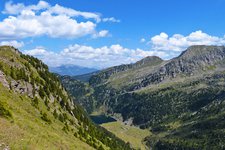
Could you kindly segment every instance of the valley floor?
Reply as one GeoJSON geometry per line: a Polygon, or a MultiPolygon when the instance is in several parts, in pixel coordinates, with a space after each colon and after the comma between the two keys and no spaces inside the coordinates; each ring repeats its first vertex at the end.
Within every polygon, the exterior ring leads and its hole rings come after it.
{"type": "Polygon", "coordinates": [[[125,141],[125,142],[129,142],[133,148],[134,147],[136,149],[146,150],[146,147],[144,143],[143,144],[143,139],[148,136],[151,135],[150,131],[146,129],[146,130],[141,129],[137,127],[126,125],[124,123],[117,121],[115,122],[111,122],[100,125],[109,131],[113,133],[118,137],[125,141]]]}

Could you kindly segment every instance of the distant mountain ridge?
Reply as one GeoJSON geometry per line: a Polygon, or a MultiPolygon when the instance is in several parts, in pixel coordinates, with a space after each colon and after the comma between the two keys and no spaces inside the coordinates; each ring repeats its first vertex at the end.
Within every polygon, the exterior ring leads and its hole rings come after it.
{"type": "Polygon", "coordinates": [[[86,74],[98,71],[98,69],[85,67],[74,65],[60,65],[62,66],[55,67],[51,67],[49,68],[51,72],[56,73],[61,75],[65,75],[74,76],[86,74]]]}
{"type": "Polygon", "coordinates": [[[73,76],[71,77],[73,78],[80,81],[85,82],[89,82],[89,80],[92,76],[97,74],[97,73],[101,71],[96,71],[94,72],[93,72],[85,74],[73,76]]]}

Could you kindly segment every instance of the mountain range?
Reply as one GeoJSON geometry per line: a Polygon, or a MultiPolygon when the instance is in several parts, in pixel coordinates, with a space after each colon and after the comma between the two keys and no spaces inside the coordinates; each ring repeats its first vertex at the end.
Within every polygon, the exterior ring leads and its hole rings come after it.
{"type": "Polygon", "coordinates": [[[193,150],[206,149],[224,149],[225,141],[225,124],[224,120],[225,108],[225,46],[208,46],[200,45],[190,47],[179,56],[170,60],[162,60],[161,58],[154,56],[147,57],[133,64],[121,65],[102,70],[89,78],[89,83],[77,82],[73,77],[61,77],[61,81],[65,88],[72,96],[74,100],[84,107],[89,114],[96,112],[111,116],[129,125],[137,126],[143,129],[147,129],[151,131],[151,135],[143,139],[149,149],[189,149],[193,150]],[[72,89],[79,85],[79,91],[72,89]]]}

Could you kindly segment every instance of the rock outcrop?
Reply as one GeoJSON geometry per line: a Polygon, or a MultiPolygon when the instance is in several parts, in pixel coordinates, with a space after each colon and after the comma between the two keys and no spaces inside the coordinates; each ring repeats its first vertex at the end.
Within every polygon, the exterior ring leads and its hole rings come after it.
{"type": "Polygon", "coordinates": [[[10,87],[8,81],[7,82],[6,77],[4,73],[0,70],[0,81],[2,84],[4,86],[9,89],[10,87]]]}
{"type": "Polygon", "coordinates": [[[178,57],[173,59],[169,61],[165,64],[154,71],[152,72],[147,76],[139,83],[138,83],[134,86],[133,86],[131,90],[135,90],[148,86],[152,84],[156,84],[162,82],[167,79],[175,78],[180,75],[191,77],[190,76],[198,75],[202,73],[207,72],[207,70],[219,68],[219,63],[224,59],[225,55],[225,47],[221,46],[193,46],[189,48],[178,57]]]}

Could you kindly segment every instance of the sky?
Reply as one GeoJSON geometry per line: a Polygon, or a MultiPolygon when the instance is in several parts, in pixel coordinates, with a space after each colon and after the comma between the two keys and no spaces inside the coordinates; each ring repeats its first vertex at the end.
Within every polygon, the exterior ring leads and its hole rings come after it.
{"type": "Polygon", "coordinates": [[[188,47],[192,45],[225,45],[225,0],[143,0],[68,0],[64,1],[60,0],[31,0],[27,1],[23,0],[15,0],[11,1],[5,0],[0,0],[0,45],[11,45],[17,48],[24,53],[35,56],[50,66],[57,66],[70,64],[100,69],[122,64],[133,63],[147,56],[158,56],[164,59],[170,59],[177,56],[188,47]]]}

